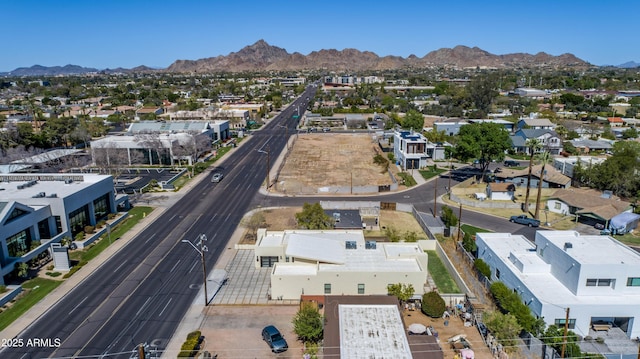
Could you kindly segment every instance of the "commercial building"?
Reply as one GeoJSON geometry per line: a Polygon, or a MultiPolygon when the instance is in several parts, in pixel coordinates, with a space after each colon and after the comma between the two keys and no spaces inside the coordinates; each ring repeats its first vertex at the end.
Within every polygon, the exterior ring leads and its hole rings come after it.
{"type": "Polygon", "coordinates": [[[264,229],[260,229],[255,247],[255,267],[272,267],[270,295],[272,299],[294,300],[299,299],[301,295],[388,295],[388,285],[397,283],[410,284],[414,287],[416,296],[424,294],[424,287],[427,280],[427,255],[418,243],[379,243],[364,240],[363,230],[292,230],[268,232],[264,229]]]}
{"type": "Polygon", "coordinates": [[[534,244],[523,236],[506,233],[477,233],[478,257],[491,267],[491,281],[500,281],[516,292],[536,316],[543,319],[547,325],[565,326],[566,309],[570,309],[568,323],[569,329],[582,336],[587,336],[596,324],[619,328],[631,338],[640,336],[640,326],[634,321],[640,314],[640,254],[609,236],[591,235],[582,235],[574,231],[537,231],[534,244]]]}
{"type": "Polygon", "coordinates": [[[121,196],[116,201],[112,176],[91,174],[9,174],[0,176],[0,189],[2,196],[0,203],[0,285],[4,284],[7,278],[14,270],[17,264],[27,262],[38,257],[47,251],[52,243],[59,243],[63,237],[73,238],[78,232],[83,232],[86,225],[95,227],[98,222],[107,218],[109,214],[117,212],[118,201],[127,207],[127,196],[121,196]]]}

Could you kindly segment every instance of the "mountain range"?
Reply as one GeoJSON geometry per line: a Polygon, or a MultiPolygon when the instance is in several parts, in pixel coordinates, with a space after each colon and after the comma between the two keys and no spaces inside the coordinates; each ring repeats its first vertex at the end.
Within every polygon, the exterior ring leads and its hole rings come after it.
{"type": "MultiPolygon", "coordinates": [[[[37,65],[30,67],[19,68],[7,73],[0,73],[0,76],[48,76],[93,73],[128,73],[139,72],[200,73],[257,71],[289,71],[312,70],[347,71],[379,70],[441,67],[472,68],[585,68],[594,66],[568,53],[556,56],[541,52],[536,54],[518,53],[499,55],[492,54],[477,47],[457,46],[453,48],[444,48],[430,52],[422,57],[411,55],[406,58],[398,56],[379,56],[373,52],[354,49],[323,49],[304,55],[297,52],[291,53],[282,48],[270,45],[265,40],[260,40],[255,43],[230,54],[195,60],[178,60],[165,69],[155,69],[145,66],[128,69],[119,68],[102,70],[72,65],[48,67],[37,65]]],[[[640,65],[634,62],[628,62],[618,67],[632,68],[640,65]]]]}

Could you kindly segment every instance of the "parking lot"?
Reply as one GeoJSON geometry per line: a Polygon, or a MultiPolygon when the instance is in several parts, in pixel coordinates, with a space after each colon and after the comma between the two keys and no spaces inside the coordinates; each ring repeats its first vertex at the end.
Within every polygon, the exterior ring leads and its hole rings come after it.
{"type": "Polygon", "coordinates": [[[206,308],[206,316],[202,323],[200,330],[205,338],[203,349],[214,355],[218,355],[217,359],[230,358],[302,358],[302,345],[294,334],[292,321],[298,310],[298,305],[254,306],[234,306],[214,305],[206,308]],[[262,340],[261,331],[266,325],[273,325],[278,328],[288,343],[289,348],[287,352],[276,354],[272,353],[267,343],[262,340]]]}

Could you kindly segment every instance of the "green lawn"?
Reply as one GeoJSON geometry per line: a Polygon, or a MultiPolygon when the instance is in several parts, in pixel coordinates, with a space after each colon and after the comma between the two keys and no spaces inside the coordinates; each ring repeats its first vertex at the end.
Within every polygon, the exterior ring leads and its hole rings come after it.
{"type": "Polygon", "coordinates": [[[428,255],[428,270],[436,285],[440,293],[462,293],[458,287],[455,282],[451,277],[448,271],[440,259],[437,255],[435,250],[426,251],[428,255]]]}
{"type": "Polygon", "coordinates": [[[57,287],[63,282],[60,281],[41,278],[35,278],[25,282],[22,284],[24,291],[12,306],[0,313],[0,330],[4,330],[8,326],[57,287]]]}
{"type": "Polygon", "coordinates": [[[474,235],[479,232],[481,233],[492,232],[492,231],[485,229],[477,227],[472,226],[467,224],[462,224],[461,226],[461,230],[465,233],[469,233],[472,235],[474,235]]]}
{"type": "Polygon", "coordinates": [[[446,169],[436,168],[435,170],[432,168],[431,168],[427,170],[419,170],[419,172],[422,176],[423,178],[427,180],[438,175],[447,171],[446,169]]]}
{"type": "Polygon", "coordinates": [[[402,178],[405,186],[410,187],[415,186],[417,183],[411,174],[405,172],[402,172],[398,173],[398,176],[402,178]]]}

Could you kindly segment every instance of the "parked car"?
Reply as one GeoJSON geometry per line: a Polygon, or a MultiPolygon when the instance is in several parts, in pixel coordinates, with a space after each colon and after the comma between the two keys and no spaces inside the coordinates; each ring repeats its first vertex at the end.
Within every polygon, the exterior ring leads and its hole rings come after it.
{"type": "Polygon", "coordinates": [[[286,341],[283,337],[278,329],[274,325],[269,325],[262,330],[262,334],[263,340],[268,343],[273,353],[280,353],[285,351],[288,349],[288,345],[286,341]]]}
{"type": "Polygon", "coordinates": [[[520,215],[516,216],[511,216],[510,218],[510,222],[515,223],[526,225],[530,227],[539,227],[540,223],[540,221],[536,219],[528,217],[529,216],[523,215],[520,215]]]}
{"type": "Polygon", "coordinates": [[[600,223],[596,223],[594,226],[595,229],[602,230],[605,228],[604,224],[600,223]]]}
{"type": "Polygon", "coordinates": [[[324,132],[329,132],[332,130],[330,128],[326,127],[321,130],[324,132]]]}
{"type": "Polygon", "coordinates": [[[507,167],[516,167],[520,166],[520,163],[518,161],[512,160],[505,160],[504,162],[504,166],[507,167]]]}
{"type": "Polygon", "coordinates": [[[220,182],[222,180],[223,176],[223,174],[218,172],[219,173],[214,173],[211,178],[211,182],[216,183],[220,182]]]}

